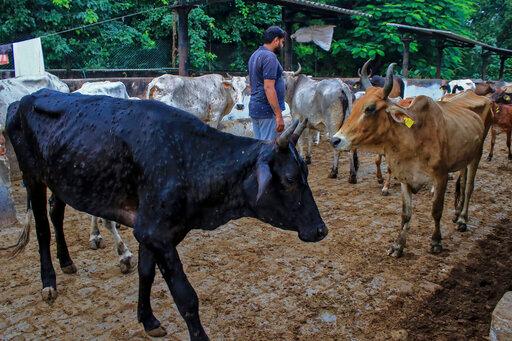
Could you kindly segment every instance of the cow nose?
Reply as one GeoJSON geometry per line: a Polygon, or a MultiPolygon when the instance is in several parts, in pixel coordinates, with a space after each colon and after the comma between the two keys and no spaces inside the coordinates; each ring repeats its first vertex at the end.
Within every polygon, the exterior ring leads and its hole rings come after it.
{"type": "Polygon", "coordinates": [[[331,139],[331,143],[334,148],[337,148],[341,141],[342,140],[338,137],[334,137],[331,139]]]}
{"type": "Polygon", "coordinates": [[[236,104],[236,109],[239,110],[243,110],[244,108],[244,104],[236,104]]]}

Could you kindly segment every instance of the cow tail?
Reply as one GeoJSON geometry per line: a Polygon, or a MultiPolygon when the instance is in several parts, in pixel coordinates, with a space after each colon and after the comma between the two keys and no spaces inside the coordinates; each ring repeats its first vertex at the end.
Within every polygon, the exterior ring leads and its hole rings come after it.
{"type": "Polygon", "coordinates": [[[10,258],[14,258],[19,254],[24,251],[30,240],[30,236],[32,225],[32,218],[33,214],[32,209],[30,203],[30,198],[28,198],[28,192],[27,195],[27,210],[25,220],[22,231],[20,234],[16,243],[12,245],[5,247],[1,247],[0,250],[3,251],[12,249],[11,253],[10,258]]]}
{"type": "Polygon", "coordinates": [[[352,110],[352,96],[353,96],[348,86],[344,83],[343,82],[341,87],[344,94],[345,95],[340,97],[343,106],[344,114],[344,121],[347,119],[350,114],[352,110]]]}

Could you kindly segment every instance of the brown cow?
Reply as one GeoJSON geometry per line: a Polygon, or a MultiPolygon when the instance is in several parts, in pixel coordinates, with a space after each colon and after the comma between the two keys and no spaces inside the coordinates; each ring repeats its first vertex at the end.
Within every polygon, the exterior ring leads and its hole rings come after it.
{"type": "Polygon", "coordinates": [[[496,137],[499,133],[505,132],[507,139],[506,141],[508,150],[508,159],[512,161],[511,145],[512,123],[512,104],[506,104],[494,102],[492,103],[493,123],[491,133],[491,144],[489,154],[486,161],[492,161],[493,153],[496,137]]]}
{"type": "Polygon", "coordinates": [[[387,80],[383,88],[369,88],[363,96],[354,103],[351,114],[346,122],[332,140],[332,145],[341,150],[349,150],[356,148],[385,154],[396,178],[401,182],[402,194],[402,215],[401,232],[389,251],[390,256],[398,257],[403,254],[412,213],[412,193],[416,193],[430,178],[434,180],[435,189],[432,212],[436,227],[432,236],[431,251],[437,253],[442,251],[440,226],[449,172],[461,171],[457,187],[464,194],[460,200],[456,192],[456,220],[459,231],[465,231],[467,227],[469,202],[473,189],[475,176],[482,153],[483,142],[492,121],[490,110],[490,101],[486,98],[470,92],[459,95],[446,102],[437,102],[426,96],[417,96],[408,107],[403,107],[388,99],[392,86],[393,67],[397,64],[390,64],[387,73],[387,80]]]}
{"type": "Polygon", "coordinates": [[[491,95],[492,94],[496,91],[494,87],[494,82],[486,81],[487,82],[483,82],[475,83],[475,88],[474,92],[478,95],[483,96],[491,95]]]}

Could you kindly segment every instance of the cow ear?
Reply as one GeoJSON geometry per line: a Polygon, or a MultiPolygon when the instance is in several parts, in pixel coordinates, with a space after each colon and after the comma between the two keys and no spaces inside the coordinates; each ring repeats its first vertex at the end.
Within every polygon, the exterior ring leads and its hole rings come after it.
{"type": "Polygon", "coordinates": [[[398,123],[403,124],[409,128],[411,128],[416,122],[415,118],[409,113],[407,112],[402,108],[398,106],[391,106],[386,109],[387,113],[392,117],[394,121],[398,123]]]}
{"type": "Polygon", "coordinates": [[[232,87],[232,82],[228,80],[224,80],[223,79],[222,84],[225,89],[230,89],[228,88],[232,87]]]}
{"type": "Polygon", "coordinates": [[[261,197],[266,190],[269,184],[272,177],[268,163],[264,162],[259,162],[257,165],[256,173],[258,184],[258,191],[256,199],[257,203],[261,197]]]}

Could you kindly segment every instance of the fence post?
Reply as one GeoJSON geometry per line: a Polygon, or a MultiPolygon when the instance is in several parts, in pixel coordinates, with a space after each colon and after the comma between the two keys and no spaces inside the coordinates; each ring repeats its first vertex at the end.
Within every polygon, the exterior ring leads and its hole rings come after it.
{"type": "Polygon", "coordinates": [[[179,66],[179,76],[188,76],[188,59],[189,47],[188,24],[188,14],[190,10],[190,7],[186,6],[182,7],[178,7],[176,10],[178,14],[178,44],[179,66]]]}

